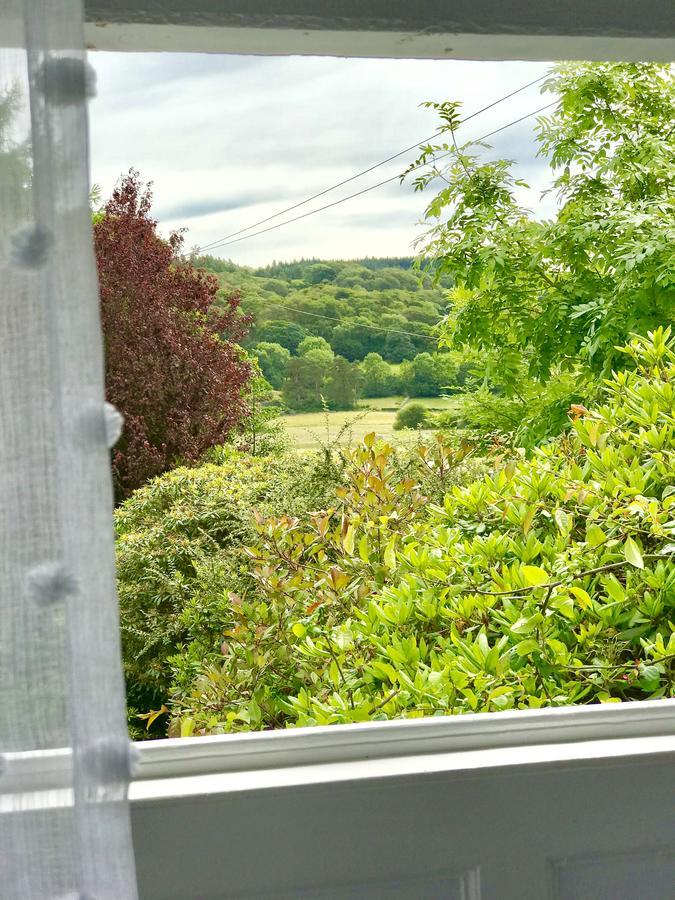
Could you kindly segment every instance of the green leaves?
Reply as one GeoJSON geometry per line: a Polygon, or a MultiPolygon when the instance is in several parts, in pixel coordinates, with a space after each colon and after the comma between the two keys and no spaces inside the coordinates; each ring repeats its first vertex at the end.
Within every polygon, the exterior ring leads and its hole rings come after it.
{"type": "MultiPolygon", "coordinates": [[[[223,604],[232,573],[216,567],[217,552],[209,559],[214,573],[201,580],[189,621],[215,614],[206,599],[213,593],[226,608],[230,624],[212,640],[215,647],[228,646],[207,666],[202,643],[184,665],[192,665],[190,687],[173,696],[173,717],[193,722],[196,733],[453,714],[577,703],[616,702],[675,694],[675,565],[673,546],[675,451],[675,423],[675,351],[667,330],[629,343],[634,368],[614,374],[606,385],[605,406],[583,406],[578,428],[522,457],[512,457],[481,478],[447,491],[442,504],[429,504],[414,477],[396,468],[394,450],[372,439],[341,457],[340,483],[323,509],[295,516],[259,516],[243,585],[223,604]]],[[[433,445],[420,453],[424,469],[436,471],[459,456],[433,445]]],[[[181,527],[192,528],[185,504],[181,504],[181,527]]],[[[128,541],[137,526],[129,522],[128,541]]]]}
{"type": "Polygon", "coordinates": [[[545,584],[549,581],[549,577],[545,570],[539,567],[527,565],[521,567],[522,573],[527,584],[533,586],[540,586],[545,584]]]}
{"type": "MultiPolygon", "coordinates": [[[[568,426],[563,411],[589,392],[621,362],[619,345],[628,341],[631,332],[645,333],[672,319],[675,206],[671,193],[675,174],[675,139],[670,123],[675,120],[675,81],[668,66],[649,63],[562,63],[553,69],[543,91],[554,93],[555,109],[538,119],[539,155],[550,164],[550,189],[562,199],[556,216],[547,222],[521,204],[511,161],[488,159],[478,145],[447,145],[454,129],[453,104],[429,104],[439,112],[442,136],[437,144],[425,148],[416,162],[417,187],[442,187],[427,205],[427,229],[419,240],[421,260],[430,260],[434,276],[453,280],[450,311],[443,324],[442,342],[447,346],[480,348],[485,356],[483,372],[495,361],[490,380],[504,396],[475,395],[477,405],[491,404],[487,418],[501,425],[503,412],[511,418],[501,430],[516,434],[525,447],[568,426]],[[569,390],[567,407],[554,394],[564,386],[569,390]],[[544,407],[541,397],[550,387],[553,393],[544,407]]],[[[604,438],[591,427],[587,437],[595,445],[604,438]]]]}
{"type": "Polygon", "coordinates": [[[628,535],[624,544],[624,554],[628,562],[632,565],[640,569],[644,569],[644,563],[642,555],[636,542],[628,535]]]}

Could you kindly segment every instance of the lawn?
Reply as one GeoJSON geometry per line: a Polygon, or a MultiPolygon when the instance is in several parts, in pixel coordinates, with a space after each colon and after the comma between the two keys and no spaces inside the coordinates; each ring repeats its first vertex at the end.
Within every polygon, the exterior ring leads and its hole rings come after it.
{"type": "Polygon", "coordinates": [[[459,401],[458,397],[442,398],[418,398],[408,401],[403,397],[386,397],[361,400],[359,410],[347,412],[327,412],[301,413],[282,417],[282,421],[295,446],[299,449],[313,449],[327,443],[338,441],[343,446],[361,441],[366,434],[373,431],[390,441],[401,443],[414,439],[414,431],[394,431],[393,427],[397,410],[407,402],[420,403],[430,410],[438,411],[456,408],[459,401]]]}

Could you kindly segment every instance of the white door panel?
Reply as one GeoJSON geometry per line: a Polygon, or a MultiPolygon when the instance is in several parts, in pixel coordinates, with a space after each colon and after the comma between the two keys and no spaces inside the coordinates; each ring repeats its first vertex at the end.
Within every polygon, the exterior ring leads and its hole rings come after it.
{"type": "MultiPolygon", "coordinates": [[[[578,758],[545,762],[455,769],[387,776],[289,783],[288,768],[279,773],[279,786],[240,790],[213,791],[216,781],[196,782],[192,794],[186,777],[174,796],[166,796],[167,778],[154,796],[147,790],[131,804],[142,900],[224,900],[228,898],[315,898],[319,900],[403,900],[675,900],[675,743],[650,737],[643,743],[646,753],[583,758],[587,741],[579,744],[578,758]]],[[[230,776],[245,780],[245,772],[230,776]]],[[[610,741],[614,752],[620,742],[610,741]]]]}

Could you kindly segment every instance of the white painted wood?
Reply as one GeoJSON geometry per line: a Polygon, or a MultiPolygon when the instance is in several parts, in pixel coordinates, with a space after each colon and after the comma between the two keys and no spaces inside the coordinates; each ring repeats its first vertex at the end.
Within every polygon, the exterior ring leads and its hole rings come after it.
{"type": "Polygon", "coordinates": [[[667,33],[659,35],[587,35],[459,33],[445,34],[400,32],[308,30],[289,29],[128,23],[88,23],[84,31],[89,49],[109,51],[185,51],[263,55],[314,55],[343,57],[520,60],[586,59],[591,60],[642,60],[669,61],[675,56],[675,38],[667,33]]]}
{"type": "MultiPolygon", "coordinates": [[[[209,773],[170,778],[157,747],[142,765],[146,776],[132,787],[132,813],[142,900],[297,897],[328,898],[460,898],[474,900],[674,900],[670,861],[675,853],[675,740],[671,734],[509,747],[509,724],[505,724],[501,747],[475,748],[409,757],[402,756],[261,768],[254,752],[251,770],[230,770],[226,753],[222,772],[215,771],[213,755],[208,762],[209,773]]],[[[298,735],[299,746],[308,736],[298,735]]]]}

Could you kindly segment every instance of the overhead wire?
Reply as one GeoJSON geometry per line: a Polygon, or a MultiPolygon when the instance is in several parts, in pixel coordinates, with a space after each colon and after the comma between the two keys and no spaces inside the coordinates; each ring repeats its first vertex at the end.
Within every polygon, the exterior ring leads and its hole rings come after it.
{"type": "MultiPolygon", "coordinates": [[[[365,175],[434,139],[442,133],[443,129],[439,129],[431,135],[412,145],[325,189],[290,206],[245,227],[197,248],[196,252],[203,252],[213,248],[225,241],[242,234],[311,202],[365,175]]],[[[548,73],[545,73],[537,78],[502,96],[462,119],[458,125],[462,125],[492,108],[540,82],[546,78],[548,73]]]]}
{"type": "Polygon", "coordinates": [[[397,334],[434,341],[435,344],[439,340],[432,335],[416,332],[387,328],[370,324],[352,321],[348,323],[343,319],[333,316],[329,316],[286,306],[273,301],[272,306],[288,312],[334,321],[341,323],[383,332],[387,334],[397,334]]]}
{"type": "MultiPolygon", "coordinates": [[[[213,243],[208,247],[198,247],[193,253],[199,253],[206,249],[211,250],[226,246],[264,234],[336,206],[390,183],[401,179],[401,175],[397,174],[347,196],[320,207],[279,223],[269,226],[264,229],[229,240],[222,239],[213,243]]],[[[478,143],[546,110],[555,105],[557,101],[553,101],[475,139],[472,143],[478,143]]],[[[439,160],[456,154],[455,150],[450,150],[435,159],[439,160]]],[[[410,168],[408,172],[413,171],[425,164],[421,164],[410,168]]]]}

